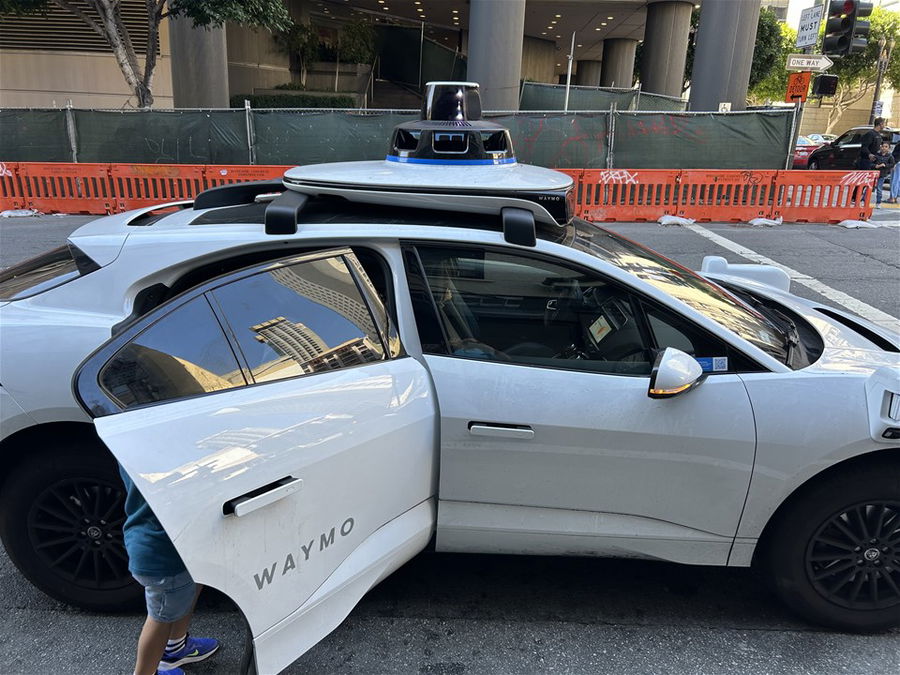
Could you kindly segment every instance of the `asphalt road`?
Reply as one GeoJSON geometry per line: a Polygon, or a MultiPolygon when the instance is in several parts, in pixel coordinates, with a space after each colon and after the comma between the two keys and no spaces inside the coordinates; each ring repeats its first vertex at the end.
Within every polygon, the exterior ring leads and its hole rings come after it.
{"type": "MultiPolygon", "coordinates": [[[[288,673],[406,673],[453,675],[481,673],[752,674],[829,674],[894,675],[900,672],[900,630],[873,636],[848,635],[817,629],[789,615],[751,570],[690,567],[643,561],[423,554],[373,590],[334,633],[289,667],[288,673]]],[[[700,231],[649,224],[617,224],[610,227],[696,269],[704,255],[723,255],[733,262],[746,262],[732,248],[765,256],[798,272],[795,292],[826,301],[822,293],[895,317],[900,316],[900,227],[848,230],[831,226],[791,225],[763,229],[705,224],[700,231]],[[730,241],[731,251],[705,232],[730,241]]],[[[141,614],[105,615],[81,612],[55,602],[30,586],[0,553],[0,673],[129,673],[141,619],[141,614]]],[[[226,599],[211,593],[201,599],[193,632],[220,637],[225,648],[210,662],[190,667],[192,673],[234,673],[245,641],[241,616],[226,599]]],[[[47,217],[0,220],[0,266],[5,266],[58,244],[85,218],[47,217]]],[[[884,225],[895,226],[894,211],[881,220],[884,225]]]]}

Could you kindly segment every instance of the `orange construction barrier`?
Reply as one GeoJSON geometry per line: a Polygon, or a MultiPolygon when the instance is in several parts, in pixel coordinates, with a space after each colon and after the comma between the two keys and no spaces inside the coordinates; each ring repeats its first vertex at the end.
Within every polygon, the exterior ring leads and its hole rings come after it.
{"type": "Polygon", "coordinates": [[[865,220],[872,215],[872,193],[879,175],[878,171],[779,171],[775,180],[776,202],[772,217],[781,217],[788,222],[823,222],[836,223],[846,219],[865,220]]]}
{"type": "Polygon", "coordinates": [[[674,205],[677,186],[677,171],[665,170],[587,169],[582,172],[576,181],[577,199],[580,217],[595,221],[609,221],[622,220],[622,213],[628,213],[630,221],[655,221],[662,215],[675,213],[674,205]]]}
{"type": "Polygon", "coordinates": [[[782,217],[785,221],[835,223],[850,219],[867,219],[872,215],[871,195],[877,172],[845,171],[705,170],[655,170],[588,169],[584,170],[561,170],[575,179],[577,202],[577,215],[588,220],[629,222],[656,221],[661,215],[676,215],[700,221],[725,222],[745,222],[758,217],[773,218],[782,217]]]}
{"type": "MultiPolygon", "coordinates": [[[[661,215],[676,215],[702,221],[733,222],[763,217],[805,222],[838,222],[848,219],[867,219],[872,214],[871,195],[877,172],[847,171],[687,170],[563,169],[575,181],[577,215],[593,221],[656,221],[661,215]]],[[[174,201],[189,200],[208,188],[243,181],[279,178],[288,167],[275,165],[195,165],[149,164],[0,163],[0,210],[32,208],[44,212],[107,214],[174,201]]]]}
{"type": "Polygon", "coordinates": [[[262,180],[280,177],[288,167],[271,165],[202,165],[63,163],[22,163],[0,163],[0,210],[33,208],[43,212],[102,214],[116,213],[170,201],[190,200],[204,190],[221,185],[252,180],[262,180]]]}

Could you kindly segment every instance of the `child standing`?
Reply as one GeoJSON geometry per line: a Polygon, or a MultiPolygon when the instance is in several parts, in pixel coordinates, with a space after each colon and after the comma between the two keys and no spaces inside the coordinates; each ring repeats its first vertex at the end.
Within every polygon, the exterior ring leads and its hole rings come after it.
{"type": "Polygon", "coordinates": [[[881,205],[884,179],[891,173],[895,162],[890,150],[890,144],[886,141],[881,144],[880,149],[872,163],[874,169],[879,170],[879,175],[876,181],[875,191],[876,207],[881,205]]]}
{"type": "Polygon", "coordinates": [[[189,637],[188,632],[195,603],[201,588],[195,584],[168,536],[144,499],[124,470],[120,466],[120,473],[126,488],[124,541],[129,560],[129,572],[144,587],[147,610],[147,616],[138,641],[135,675],[152,675],[158,673],[183,675],[180,665],[205,660],[216,652],[220,644],[214,639],[189,637]]]}

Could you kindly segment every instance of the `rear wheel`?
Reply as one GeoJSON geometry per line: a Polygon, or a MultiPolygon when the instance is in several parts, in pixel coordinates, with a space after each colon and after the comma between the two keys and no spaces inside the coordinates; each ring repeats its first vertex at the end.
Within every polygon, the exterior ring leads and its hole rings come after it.
{"type": "Polygon", "coordinates": [[[872,465],[848,470],[824,480],[798,497],[793,507],[776,526],[768,553],[768,567],[777,592],[790,607],[811,621],[843,630],[858,632],[874,632],[900,624],[900,467],[889,464],[872,465]]]}
{"type": "Polygon", "coordinates": [[[89,610],[120,610],[133,606],[142,594],[142,589],[134,581],[128,571],[122,536],[125,493],[114,462],[90,443],[74,443],[64,447],[41,452],[19,466],[6,482],[0,502],[0,536],[11,559],[24,576],[38,588],[55,599],[89,610]]]}

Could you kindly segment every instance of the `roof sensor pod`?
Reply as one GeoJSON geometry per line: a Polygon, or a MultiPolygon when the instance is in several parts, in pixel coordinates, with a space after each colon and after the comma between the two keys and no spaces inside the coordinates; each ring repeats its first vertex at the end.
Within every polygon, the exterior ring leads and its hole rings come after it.
{"type": "Polygon", "coordinates": [[[294,167],[284,174],[285,188],[313,196],[332,195],[359,202],[431,209],[500,214],[502,209],[512,207],[530,211],[536,221],[553,226],[564,226],[574,215],[573,179],[568,175],[546,168],[517,163],[509,133],[503,126],[483,120],[478,84],[466,82],[428,82],[420,119],[395,126],[386,160],[329,163],[294,167]]]}

